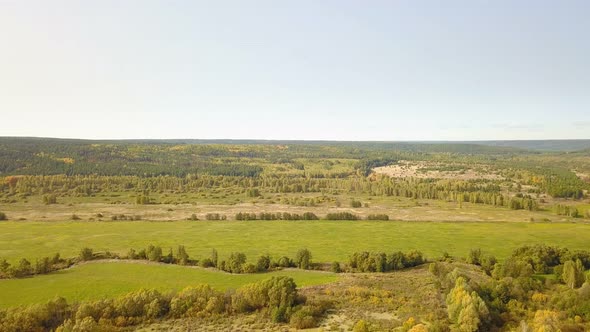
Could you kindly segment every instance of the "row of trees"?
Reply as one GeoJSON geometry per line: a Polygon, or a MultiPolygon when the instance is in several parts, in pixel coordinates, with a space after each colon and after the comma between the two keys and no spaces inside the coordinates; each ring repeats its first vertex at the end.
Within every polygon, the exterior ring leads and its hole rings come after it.
{"type": "MultiPolygon", "coordinates": [[[[308,269],[312,268],[312,253],[307,249],[301,249],[297,251],[294,259],[284,256],[274,259],[269,255],[262,255],[258,256],[255,262],[248,262],[245,254],[241,252],[232,252],[227,259],[220,260],[217,250],[213,249],[208,257],[199,260],[190,258],[184,246],[179,245],[174,252],[171,248],[165,256],[161,247],[150,244],[146,249],[142,249],[138,251],[131,249],[125,257],[129,259],[147,260],[155,262],[160,262],[168,264],[191,265],[198,265],[205,268],[213,267],[231,273],[257,273],[281,268],[294,267],[302,269],[308,269]]],[[[86,255],[83,259],[82,254],[80,259],[85,260],[94,259],[90,250],[90,255],[86,255]]],[[[91,249],[83,249],[82,253],[86,251],[91,249]]]]}
{"type": "Polygon", "coordinates": [[[50,273],[50,272],[66,268],[74,264],[76,260],[70,259],[62,259],[58,253],[51,257],[44,257],[38,260],[33,264],[28,260],[24,258],[20,260],[18,264],[12,265],[5,259],[0,260],[0,279],[9,278],[21,278],[34,275],[50,273]]]}
{"type": "Polygon", "coordinates": [[[425,263],[426,259],[421,252],[415,250],[405,253],[399,251],[388,254],[381,252],[357,252],[351,255],[349,259],[349,266],[353,271],[362,272],[386,272],[404,269],[421,265],[425,263]]]}
{"type": "MultiPolygon", "coordinates": [[[[9,195],[48,195],[87,196],[99,193],[128,192],[133,194],[137,204],[159,203],[149,196],[149,192],[191,193],[208,192],[214,189],[219,189],[228,194],[241,194],[255,192],[259,195],[265,193],[300,193],[313,192],[325,194],[343,193],[358,195],[393,196],[420,199],[436,199],[461,203],[466,202],[522,209],[536,210],[538,206],[536,200],[529,196],[513,197],[503,192],[495,182],[478,180],[468,181],[424,179],[397,179],[381,176],[371,178],[359,177],[340,179],[312,179],[301,177],[278,177],[271,175],[256,178],[215,176],[207,175],[181,178],[164,176],[149,178],[134,177],[64,176],[34,176],[10,177],[11,181],[0,181],[0,190],[9,195]]],[[[361,202],[354,200],[350,203],[356,207],[363,206],[361,202]]],[[[313,206],[313,202],[305,202],[305,205],[313,206]]]]}
{"type": "Polygon", "coordinates": [[[293,327],[300,328],[314,327],[320,317],[328,307],[321,307],[312,303],[306,305],[306,299],[298,294],[297,287],[292,277],[274,277],[238,288],[236,291],[220,292],[207,285],[200,285],[186,288],[177,293],[161,293],[156,290],[144,289],[115,298],[75,304],[69,304],[64,298],[57,298],[44,304],[5,310],[0,310],[0,330],[8,332],[25,331],[82,331],[111,330],[123,328],[162,319],[174,319],[192,317],[213,317],[223,315],[228,316],[244,313],[255,313],[277,323],[291,323],[293,327]]]}
{"type": "MultiPolygon", "coordinates": [[[[558,215],[562,215],[576,218],[582,216],[577,207],[573,206],[557,204],[553,208],[554,212],[558,215]]],[[[587,216],[590,217],[590,215],[587,216]]]]}
{"type": "Polygon", "coordinates": [[[253,213],[248,213],[240,212],[235,215],[235,220],[319,220],[318,216],[311,212],[306,212],[302,214],[292,213],[283,212],[273,213],[262,212],[257,214],[253,213]]]}

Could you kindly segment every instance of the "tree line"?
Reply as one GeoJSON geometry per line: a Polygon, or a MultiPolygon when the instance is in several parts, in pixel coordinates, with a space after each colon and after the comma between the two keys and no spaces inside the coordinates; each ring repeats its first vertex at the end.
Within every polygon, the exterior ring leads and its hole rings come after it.
{"type": "Polygon", "coordinates": [[[308,303],[306,299],[298,293],[296,284],[292,278],[279,276],[243,286],[233,291],[220,292],[205,284],[185,288],[179,292],[162,293],[151,289],[142,289],[116,298],[70,304],[63,298],[58,297],[44,304],[4,310],[0,310],[0,330],[8,332],[27,331],[87,331],[120,329],[164,319],[175,319],[193,317],[229,317],[244,313],[249,314],[253,313],[277,323],[289,323],[296,328],[308,328],[317,326],[319,319],[329,307],[329,303],[308,303]]]}

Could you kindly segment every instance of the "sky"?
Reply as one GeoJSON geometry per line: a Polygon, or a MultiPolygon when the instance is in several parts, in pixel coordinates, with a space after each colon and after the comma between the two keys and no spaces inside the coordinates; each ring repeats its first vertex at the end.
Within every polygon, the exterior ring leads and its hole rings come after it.
{"type": "Polygon", "coordinates": [[[319,140],[490,140],[513,139],[590,139],[590,1],[499,0],[425,1],[268,0],[162,1],[137,0],[63,1],[0,0],[0,136],[30,136],[98,139],[121,138],[167,138],[319,140]]]}

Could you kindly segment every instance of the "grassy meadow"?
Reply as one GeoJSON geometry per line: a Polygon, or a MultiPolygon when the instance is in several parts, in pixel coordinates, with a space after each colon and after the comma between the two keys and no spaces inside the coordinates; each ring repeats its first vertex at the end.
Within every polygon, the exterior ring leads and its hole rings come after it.
{"type": "Polygon", "coordinates": [[[337,280],[337,275],[332,273],[297,270],[286,270],[268,273],[248,274],[230,274],[213,270],[175,265],[153,264],[146,264],[142,262],[95,262],[76,266],[49,274],[36,276],[32,278],[0,280],[0,307],[9,307],[21,305],[47,302],[56,296],[64,297],[69,301],[83,301],[114,297],[143,288],[154,289],[164,292],[173,290],[178,291],[188,286],[204,283],[209,285],[218,290],[235,289],[245,284],[256,282],[274,276],[288,276],[293,278],[298,286],[308,286],[332,282],[337,280]]]}
{"type": "Polygon", "coordinates": [[[267,254],[276,257],[284,255],[293,257],[298,250],[305,247],[311,250],[315,262],[346,261],[353,252],[362,250],[385,251],[404,251],[417,249],[432,258],[439,257],[444,251],[463,258],[473,248],[480,248],[485,252],[501,258],[507,257],[513,249],[521,245],[542,243],[575,249],[588,249],[590,241],[590,224],[580,223],[499,223],[466,222],[458,223],[429,222],[328,221],[199,221],[153,222],[138,221],[98,222],[71,221],[61,222],[1,222],[0,227],[0,257],[16,263],[22,257],[32,261],[59,252],[63,258],[76,256],[82,247],[89,247],[97,251],[110,251],[125,255],[130,248],[141,249],[150,244],[161,246],[165,251],[183,244],[192,258],[208,258],[212,248],[218,250],[220,259],[225,259],[232,251],[244,252],[252,263],[258,255],[267,254]]]}

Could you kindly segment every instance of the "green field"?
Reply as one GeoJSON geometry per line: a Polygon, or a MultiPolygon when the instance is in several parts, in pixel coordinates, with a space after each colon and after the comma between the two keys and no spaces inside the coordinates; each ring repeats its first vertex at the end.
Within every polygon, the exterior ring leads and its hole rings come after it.
{"type": "Polygon", "coordinates": [[[274,257],[282,255],[293,257],[298,249],[305,247],[310,249],[316,262],[346,261],[351,253],[362,250],[392,251],[418,249],[430,257],[439,257],[444,251],[463,258],[470,249],[479,247],[485,252],[501,258],[506,257],[515,248],[522,245],[542,243],[577,249],[589,249],[590,237],[590,224],[573,223],[462,223],[342,221],[197,221],[190,222],[1,222],[0,227],[0,257],[16,263],[22,257],[32,260],[59,252],[64,257],[76,256],[82,247],[89,247],[97,251],[107,250],[124,254],[131,248],[140,249],[151,243],[162,247],[167,254],[167,248],[174,248],[180,244],[185,245],[191,258],[208,257],[213,247],[218,250],[220,260],[227,258],[232,251],[243,251],[252,263],[258,255],[267,253],[274,257]]]}
{"type": "Polygon", "coordinates": [[[289,270],[257,274],[231,274],[210,270],[172,265],[116,262],[102,263],[82,264],[73,268],[31,278],[0,280],[0,307],[8,307],[26,304],[46,302],[56,296],[61,296],[70,301],[110,298],[143,288],[156,289],[161,291],[180,290],[188,286],[205,283],[219,290],[231,288],[235,289],[245,284],[262,280],[274,276],[288,276],[293,277],[298,286],[306,286],[334,282],[338,277],[333,273],[296,270],[289,270]]]}

